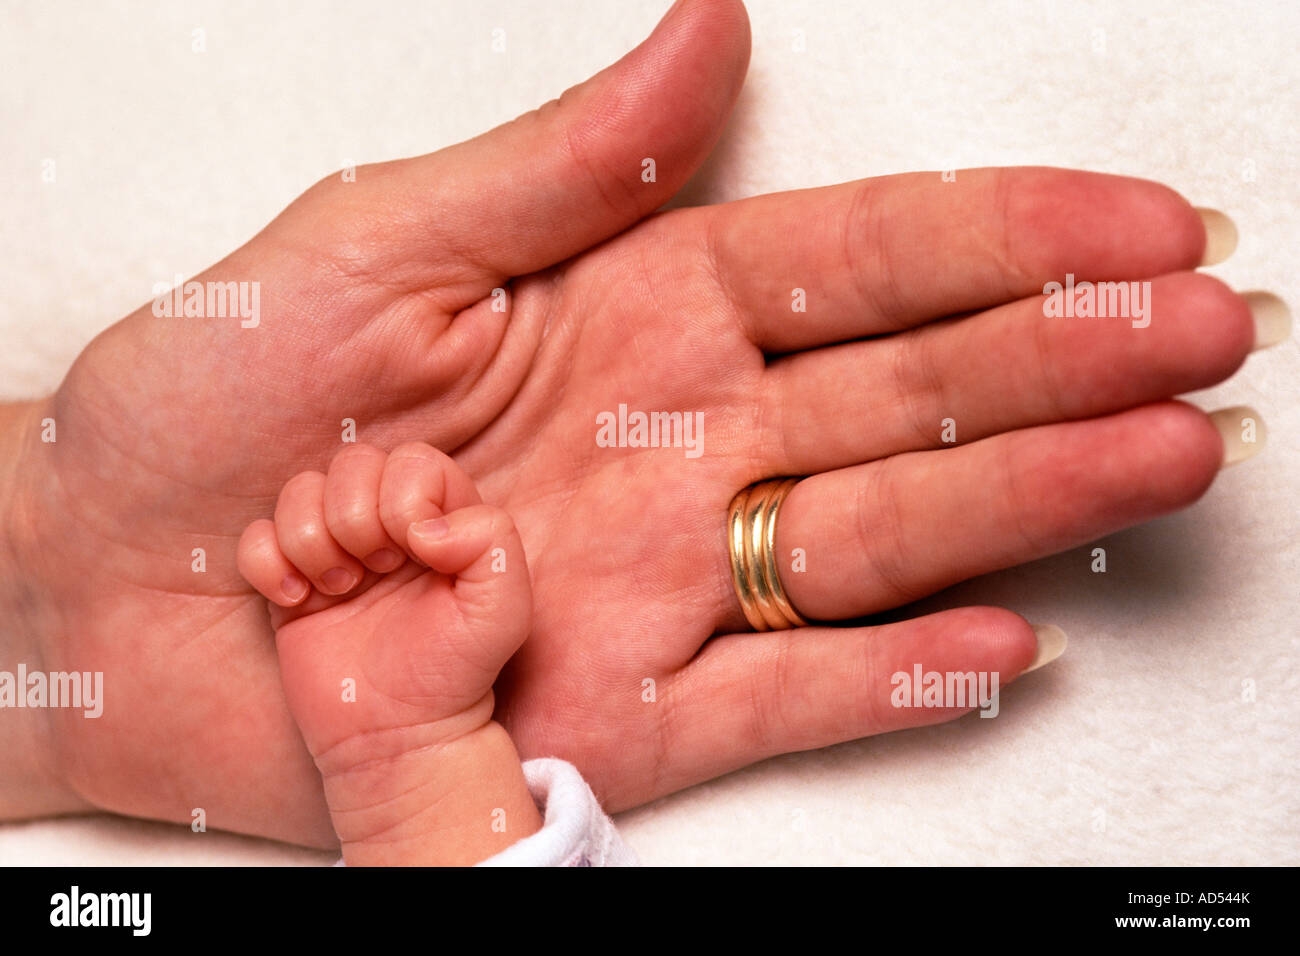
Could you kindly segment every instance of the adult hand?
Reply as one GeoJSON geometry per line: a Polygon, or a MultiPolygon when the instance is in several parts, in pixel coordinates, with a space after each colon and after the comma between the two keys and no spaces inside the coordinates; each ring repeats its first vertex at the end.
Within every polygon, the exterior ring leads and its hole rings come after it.
{"type": "MultiPolygon", "coordinates": [[[[103,718],[49,710],[16,761],[58,796],[10,798],[8,814],[86,806],[184,822],[203,807],[208,825],[321,845],[334,843],[316,773],[284,704],[265,602],[239,579],[234,545],[248,521],[267,514],[288,476],[329,463],[351,418],[359,440],[387,449],[418,439],[454,454],[490,501],[511,511],[523,536],[536,592],[533,632],[498,687],[499,713],[524,756],[556,755],[574,761],[615,811],[769,756],[954,716],[958,711],[890,708],[890,674],[901,669],[1024,671],[1036,653],[1034,630],[1011,611],[972,607],[883,626],[747,634],[730,584],[723,520],[731,495],[760,477],[807,474],[783,508],[777,553],[807,552],[806,572],[782,574],[794,605],[812,620],[835,621],[895,607],[958,580],[1039,557],[1189,504],[1209,486],[1225,454],[1219,431],[1202,412],[1164,399],[1221,381],[1239,366],[1255,339],[1249,304],[1214,279],[1193,273],[1207,246],[1202,217],[1168,188],[1138,180],[1039,168],[903,175],[654,215],[709,153],[741,87],[750,49],[747,18],[738,0],[686,0],[630,55],[557,101],[481,137],[425,157],[360,168],[353,183],[334,175],[309,190],[257,237],[197,280],[260,282],[260,320],[157,318],[149,305],[105,332],[84,352],[54,397],[14,415],[23,442],[7,500],[21,633],[11,657],[45,669],[105,672],[103,718]],[[1076,281],[1152,279],[1148,328],[1120,319],[1044,318],[1042,286],[1072,273],[1076,281]],[[702,451],[598,445],[598,414],[628,411],[702,413],[702,451]],[[42,418],[57,422],[57,443],[39,441],[42,418]],[[206,572],[192,571],[194,548],[205,549],[206,572]],[[955,422],[957,445],[945,444],[943,419],[955,422]]],[[[327,514],[317,533],[380,539],[371,514],[327,514]]]]}

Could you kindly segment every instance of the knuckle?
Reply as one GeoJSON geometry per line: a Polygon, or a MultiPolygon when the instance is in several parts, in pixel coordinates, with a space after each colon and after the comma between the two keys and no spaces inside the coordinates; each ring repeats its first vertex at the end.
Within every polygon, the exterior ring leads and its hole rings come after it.
{"type": "Polygon", "coordinates": [[[868,471],[869,477],[859,485],[854,504],[854,528],[859,541],[860,553],[865,555],[872,581],[880,595],[882,607],[897,607],[919,596],[917,589],[910,581],[904,531],[893,466],[888,458],[874,464],[868,471]]]}
{"type": "Polygon", "coordinates": [[[499,541],[512,535],[517,529],[512,515],[507,511],[501,508],[493,506],[487,506],[492,535],[493,539],[499,541]]]}
{"type": "Polygon", "coordinates": [[[408,442],[396,447],[389,456],[385,469],[385,475],[398,478],[404,481],[417,479],[425,475],[440,475],[447,469],[450,459],[442,452],[426,442],[408,442]]]}
{"type": "Polygon", "coordinates": [[[898,718],[898,711],[890,704],[890,694],[892,689],[890,668],[881,660],[881,655],[870,643],[859,653],[859,661],[864,678],[859,684],[862,690],[855,700],[855,718],[860,732],[873,734],[892,729],[898,718]]]}
{"type": "Polygon", "coordinates": [[[310,500],[310,496],[323,489],[325,476],[321,473],[316,471],[303,471],[292,476],[285,484],[281,492],[280,499],[281,503],[287,502],[292,503],[304,498],[310,500]]]}
{"type": "Polygon", "coordinates": [[[241,535],[236,551],[236,565],[241,574],[254,570],[260,565],[274,558],[274,532],[272,524],[264,519],[247,526],[241,535]]]}
{"type": "Polygon", "coordinates": [[[265,519],[259,519],[246,526],[240,536],[237,546],[237,555],[254,550],[265,539],[267,527],[270,523],[265,519]]]}
{"type": "Polygon", "coordinates": [[[1002,490],[1001,500],[1007,503],[1010,520],[1006,524],[1019,542],[1019,551],[1027,557],[1036,557],[1054,550],[1041,530],[1035,529],[1029,519],[1030,508],[1027,503],[1041,501],[1041,496],[1036,495],[1021,486],[1022,462],[1018,443],[1012,439],[1016,436],[1009,436],[997,460],[996,470],[998,485],[1002,490]]]}
{"type": "Polygon", "coordinates": [[[389,459],[420,458],[438,457],[438,451],[428,443],[419,441],[410,441],[398,445],[389,455],[389,459]]]}
{"type": "Polygon", "coordinates": [[[338,453],[336,453],[331,464],[331,470],[338,468],[350,466],[352,463],[386,457],[382,450],[372,444],[364,443],[346,444],[338,453]]]}
{"type": "Polygon", "coordinates": [[[848,276],[853,276],[855,299],[879,319],[898,329],[906,328],[907,303],[896,266],[892,258],[893,244],[887,241],[885,230],[889,217],[883,205],[884,192],[870,179],[857,185],[846,208],[841,250],[848,276]]]}
{"type": "Polygon", "coordinates": [[[1056,420],[1065,421],[1076,417],[1076,403],[1071,402],[1071,390],[1065,387],[1058,374],[1058,359],[1059,343],[1050,323],[1037,321],[1031,326],[1030,341],[1034,354],[1033,367],[1037,370],[1038,392],[1043,397],[1050,414],[1056,420]]]}
{"type": "Polygon", "coordinates": [[[890,369],[896,393],[902,406],[907,424],[914,434],[915,448],[929,448],[935,446],[942,416],[938,413],[945,405],[944,379],[939,373],[933,353],[933,338],[924,330],[916,330],[899,336],[893,353],[890,369]]]}
{"type": "Polygon", "coordinates": [[[756,661],[750,676],[750,742],[757,751],[765,754],[779,752],[789,749],[791,730],[788,707],[790,684],[790,650],[787,641],[778,641],[772,654],[756,661]]]}
{"type": "Polygon", "coordinates": [[[379,505],[379,513],[380,521],[389,535],[397,541],[404,541],[405,529],[411,522],[410,514],[405,499],[399,499],[389,496],[382,499],[379,505]]]}
{"type": "Polygon", "coordinates": [[[1021,237],[1034,231],[1027,227],[1025,211],[1052,199],[1058,186],[1053,180],[1019,175],[1015,170],[1000,168],[995,171],[992,193],[993,215],[990,221],[994,223],[993,232],[986,240],[986,250],[1003,278],[1007,297],[1017,297],[1023,290],[1041,284],[1031,268],[1023,261],[1024,251],[1021,237]]]}
{"type": "Polygon", "coordinates": [[[279,541],[282,549],[286,552],[298,556],[310,555],[323,550],[331,546],[332,540],[323,525],[314,518],[303,521],[289,524],[278,532],[279,541]]]}
{"type": "Polygon", "coordinates": [[[357,538],[369,535],[375,528],[379,521],[377,504],[373,499],[354,495],[341,500],[334,499],[326,502],[326,525],[337,534],[342,534],[351,538],[357,538]]]}

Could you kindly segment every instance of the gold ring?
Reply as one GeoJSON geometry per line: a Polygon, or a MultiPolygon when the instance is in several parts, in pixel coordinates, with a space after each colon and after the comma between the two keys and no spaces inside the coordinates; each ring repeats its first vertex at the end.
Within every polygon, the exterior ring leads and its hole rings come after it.
{"type": "Polygon", "coordinates": [[[728,540],[733,586],[747,620],[756,631],[778,630],[807,625],[806,621],[797,613],[786,596],[779,577],[775,544],[777,516],[782,503],[800,479],[787,478],[762,481],[741,490],[732,500],[728,514],[728,540]]]}

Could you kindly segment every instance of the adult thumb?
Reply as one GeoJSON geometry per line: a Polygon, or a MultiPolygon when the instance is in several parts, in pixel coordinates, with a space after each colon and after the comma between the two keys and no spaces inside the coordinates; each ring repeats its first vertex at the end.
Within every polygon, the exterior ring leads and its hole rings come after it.
{"type": "Polygon", "coordinates": [[[386,231],[387,259],[400,257],[403,265],[433,264],[444,277],[449,266],[481,295],[506,278],[534,272],[573,256],[637,222],[670,199],[712,150],[740,91],[748,63],[750,38],[747,14],[741,0],[678,0],[646,40],[611,66],[542,107],[471,140],[434,153],[369,168],[350,186],[349,208],[371,223],[391,218],[394,208],[401,208],[401,228],[386,231]]]}

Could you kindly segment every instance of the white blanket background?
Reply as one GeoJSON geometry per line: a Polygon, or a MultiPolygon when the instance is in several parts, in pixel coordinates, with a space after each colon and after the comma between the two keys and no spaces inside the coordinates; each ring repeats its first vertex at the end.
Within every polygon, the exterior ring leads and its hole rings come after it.
{"type": "MultiPolygon", "coordinates": [[[[770,761],[621,816],[622,832],[647,864],[882,863],[1300,864],[1297,822],[1298,466],[1300,353],[1294,340],[1255,357],[1225,386],[1191,397],[1204,408],[1253,403],[1270,427],[1266,453],[1226,473],[1190,511],[1106,539],[1109,573],[1092,574],[1088,548],[957,587],[923,606],[992,602],[1064,628],[1072,641],[1063,659],[1002,693],[1002,713],[770,761]]],[[[95,333],[148,299],[153,283],[197,272],[249,238],[306,186],[340,166],[416,154],[461,140],[527,110],[614,60],[651,30],[668,0],[437,0],[363,3],[207,2],[100,3],[85,1],[0,6],[0,398],[26,397],[51,390],[95,333]],[[44,159],[57,161],[56,183],[41,182],[44,159]],[[191,52],[194,29],[206,30],[207,52],[191,52]],[[505,30],[506,52],[491,51],[493,29],[505,30]]],[[[1242,233],[1237,255],[1212,271],[1240,289],[1267,288],[1300,305],[1296,235],[1300,137],[1300,6],[1288,1],[1230,4],[1152,0],[1056,3],[750,1],[755,47],[748,85],[720,149],[686,191],[692,203],[907,170],[1043,163],[1152,177],[1234,217],[1242,233]]],[[[189,828],[99,817],[0,827],[0,863],[324,863],[329,855],[189,828]]]]}

